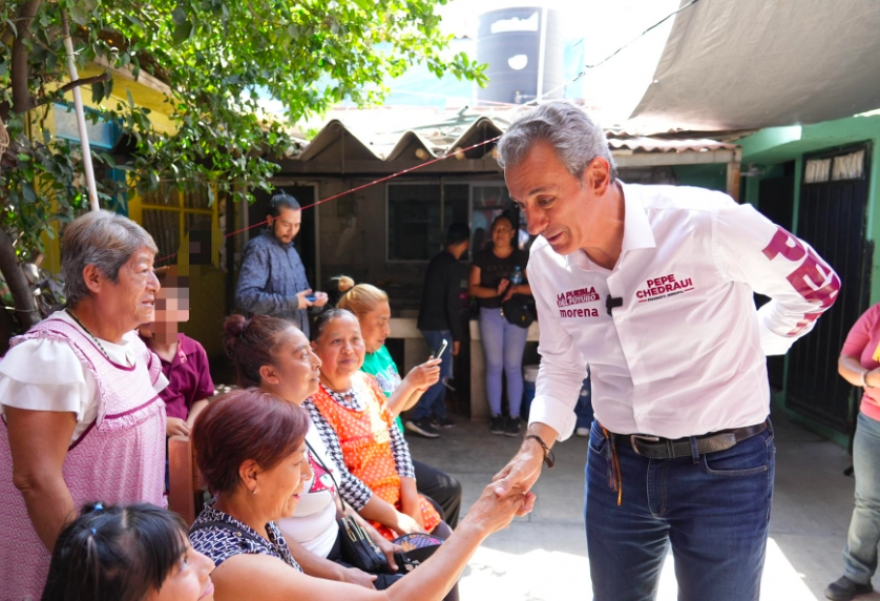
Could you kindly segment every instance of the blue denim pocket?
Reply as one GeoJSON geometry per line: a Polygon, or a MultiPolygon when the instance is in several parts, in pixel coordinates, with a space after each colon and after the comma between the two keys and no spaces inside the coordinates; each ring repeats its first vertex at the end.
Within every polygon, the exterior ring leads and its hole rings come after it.
{"type": "Polygon", "coordinates": [[[773,442],[773,434],[769,429],[761,433],[741,442],[730,449],[701,456],[701,465],[704,472],[712,476],[739,477],[750,476],[768,472],[771,466],[774,449],[773,442]]]}

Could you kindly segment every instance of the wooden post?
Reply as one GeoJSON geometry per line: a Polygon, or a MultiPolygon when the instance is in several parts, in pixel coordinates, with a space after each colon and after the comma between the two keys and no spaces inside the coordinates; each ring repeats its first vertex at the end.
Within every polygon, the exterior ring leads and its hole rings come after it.
{"type": "Polygon", "coordinates": [[[740,161],[727,163],[727,175],[726,188],[727,192],[735,201],[740,202],[740,180],[741,182],[740,161]]]}

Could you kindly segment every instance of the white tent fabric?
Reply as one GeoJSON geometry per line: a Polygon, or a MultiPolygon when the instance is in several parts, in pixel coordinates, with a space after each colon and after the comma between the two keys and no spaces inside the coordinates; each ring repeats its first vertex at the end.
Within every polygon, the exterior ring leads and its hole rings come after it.
{"type": "Polygon", "coordinates": [[[880,107],[880,0],[701,0],[677,15],[651,85],[632,114],[632,124],[650,128],[669,126],[698,130],[751,129],[770,126],[813,123],[848,116],[880,107]]]}

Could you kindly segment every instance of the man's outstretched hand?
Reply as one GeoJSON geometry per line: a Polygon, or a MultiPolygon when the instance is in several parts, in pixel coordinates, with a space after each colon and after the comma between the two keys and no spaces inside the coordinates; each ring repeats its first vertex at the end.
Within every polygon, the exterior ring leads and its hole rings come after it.
{"type": "MultiPolygon", "coordinates": [[[[504,468],[493,477],[495,494],[500,497],[504,497],[510,494],[521,494],[525,492],[529,492],[541,474],[544,457],[544,451],[540,444],[534,439],[526,439],[518,452],[504,468]]],[[[539,423],[534,423],[529,426],[527,433],[537,435],[551,448],[559,434],[549,426],[539,423]]],[[[524,504],[516,514],[521,517],[527,515],[534,507],[535,495],[528,495],[524,504]]]]}

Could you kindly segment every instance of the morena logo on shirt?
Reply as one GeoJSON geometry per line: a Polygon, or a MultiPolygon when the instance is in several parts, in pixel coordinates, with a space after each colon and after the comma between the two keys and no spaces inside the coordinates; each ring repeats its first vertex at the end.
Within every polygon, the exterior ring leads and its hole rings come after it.
{"type": "Polygon", "coordinates": [[[674,273],[647,280],[644,288],[636,292],[636,296],[640,303],[666,298],[694,290],[694,286],[692,278],[683,278],[674,274],[674,273]]]}
{"type": "Polygon", "coordinates": [[[557,303],[558,307],[563,307],[592,302],[597,302],[601,299],[593,286],[580,289],[557,294],[557,303]]]}

